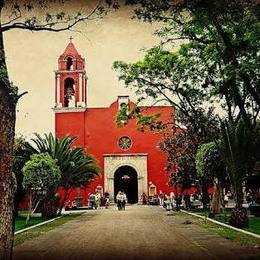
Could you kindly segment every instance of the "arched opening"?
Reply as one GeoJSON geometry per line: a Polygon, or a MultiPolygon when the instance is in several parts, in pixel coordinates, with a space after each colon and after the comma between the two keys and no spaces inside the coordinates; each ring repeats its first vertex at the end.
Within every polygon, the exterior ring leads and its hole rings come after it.
{"type": "Polygon", "coordinates": [[[70,78],[66,78],[64,82],[64,106],[67,107],[75,107],[75,92],[74,85],[75,83],[74,79],[70,78]]]}
{"type": "Polygon", "coordinates": [[[125,192],[127,197],[128,203],[134,204],[133,203],[138,203],[138,186],[137,173],[134,168],[133,168],[129,166],[120,166],[116,171],[114,175],[114,195],[115,199],[117,194],[120,190],[121,191],[125,192]]]}
{"type": "Polygon", "coordinates": [[[73,59],[70,57],[68,57],[66,63],[66,70],[72,70],[73,68],[73,59]]]}

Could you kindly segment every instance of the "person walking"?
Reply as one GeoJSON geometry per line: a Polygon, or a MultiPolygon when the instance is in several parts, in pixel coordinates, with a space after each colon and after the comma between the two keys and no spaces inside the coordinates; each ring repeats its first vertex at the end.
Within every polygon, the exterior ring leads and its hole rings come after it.
{"type": "Polygon", "coordinates": [[[91,193],[89,197],[89,205],[91,209],[96,209],[96,197],[94,193],[91,193]]]}
{"type": "Polygon", "coordinates": [[[160,206],[164,206],[164,194],[160,189],[159,194],[158,198],[159,196],[159,204],[160,206]]]}
{"type": "Polygon", "coordinates": [[[107,191],[104,195],[105,201],[105,208],[108,209],[110,201],[109,198],[109,194],[107,191]]]}
{"type": "Polygon", "coordinates": [[[170,196],[169,197],[171,206],[171,210],[173,210],[175,205],[174,206],[175,199],[175,195],[173,191],[171,193],[170,191],[170,196]]]}
{"type": "Polygon", "coordinates": [[[122,209],[125,210],[125,208],[127,201],[127,197],[125,193],[126,192],[122,192],[122,209]]]}
{"type": "Polygon", "coordinates": [[[166,198],[165,202],[166,206],[166,210],[168,211],[172,210],[172,206],[170,198],[170,196],[169,196],[166,194],[165,193],[166,198]]]}
{"type": "Polygon", "coordinates": [[[101,194],[98,192],[96,192],[95,196],[96,204],[96,208],[99,209],[100,209],[101,203],[101,194]]]}
{"type": "Polygon", "coordinates": [[[119,210],[123,209],[122,208],[122,206],[123,196],[121,191],[119,191],[116,197],[116,201],[118,209],[119,210]]]}
{"type": "Polygon", "coordinates": [[[147,203],[147,196],[145,192],[143,192],[141,196],[141,198],[143,205],[146,205],[147,203]]]}

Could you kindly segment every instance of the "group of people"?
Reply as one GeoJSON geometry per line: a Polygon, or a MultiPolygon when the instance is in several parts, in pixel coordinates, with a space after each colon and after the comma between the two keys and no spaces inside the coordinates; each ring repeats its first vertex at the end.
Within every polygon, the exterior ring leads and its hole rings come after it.
{"type": "Polygon", "coordinates": [[[159,205],[162,206],[168,210],[173,210],[173,209],[176,205],[175,200],[175,196],[173,192],[172,191],[169,195],[165,194],[161,191],[159,193],[159,205]]]}
{"type": "Polygon", "coordinates": [[[118,210],[125,210],[125,207],[127,202],[127,198],[126,194],[122,191],[119,191],[116,196],[116,201],[118,210]]]}
{"type": "Polygon", "coordinates": [[[107,192],[102,195],[101,193],[96,191],[96,192],[90,194],[89,197],[89,207],[92,209],[100,209],[102,207],[108,208],[109,204],[109,193],[107,193],[107,192]]]}
{"type": "Polygon", "coordinates": [[[186,209],[190,209],[193,207],[197,207],[201,206],[201,198],[200,194],[195,194],[197,193],[189,194],[191,195],[186,194],[179,196],[176,197],[174,193],[175,192],[170,192],[170,194],[168,195],[160,191],[159,196],[159,205],[164,207],[167,210],[174,210],[174,209],[178,210],[181,208],[179,207],[185,206],[186,209]]]}

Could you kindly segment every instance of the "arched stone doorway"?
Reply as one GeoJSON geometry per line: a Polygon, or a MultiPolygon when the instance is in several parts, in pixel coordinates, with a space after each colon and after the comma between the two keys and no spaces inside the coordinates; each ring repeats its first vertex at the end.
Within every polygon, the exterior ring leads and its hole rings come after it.
{"type": "Polygon", "coordinates": [[[128,166],[120,166],[116,171],[114,175],[114,197],[116,197],[116,194],[120,191],[126,192],[125,193],[127,197],[128,203],[132,204],[138,202],[138,185],[137,174],[136,170],[132,167],[128,166]]]}
{"type": "Polygon", "coordinates": [[[140,201],[141,195],[144,191],[147,194],[147,154],[105,154],[104,157],[104,190],[110,194],[111,201],[115,200],[114,199],[114,186],[115,172],[120,168],[123,166],[128,166],[134,169],[137,174],[138,190],[138,198],[140,201]]]}

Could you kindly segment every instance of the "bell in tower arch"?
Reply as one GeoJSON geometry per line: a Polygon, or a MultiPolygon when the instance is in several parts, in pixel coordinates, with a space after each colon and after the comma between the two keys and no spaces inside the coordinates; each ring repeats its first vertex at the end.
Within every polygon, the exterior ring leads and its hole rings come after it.
{"type": "Polygon", "coordinates": [[[66,78],[64,82],[64,92],[65,90],[64,101],[65,107],[74,108],[75,106],[75,82],[73,78],[66,78]]]}

